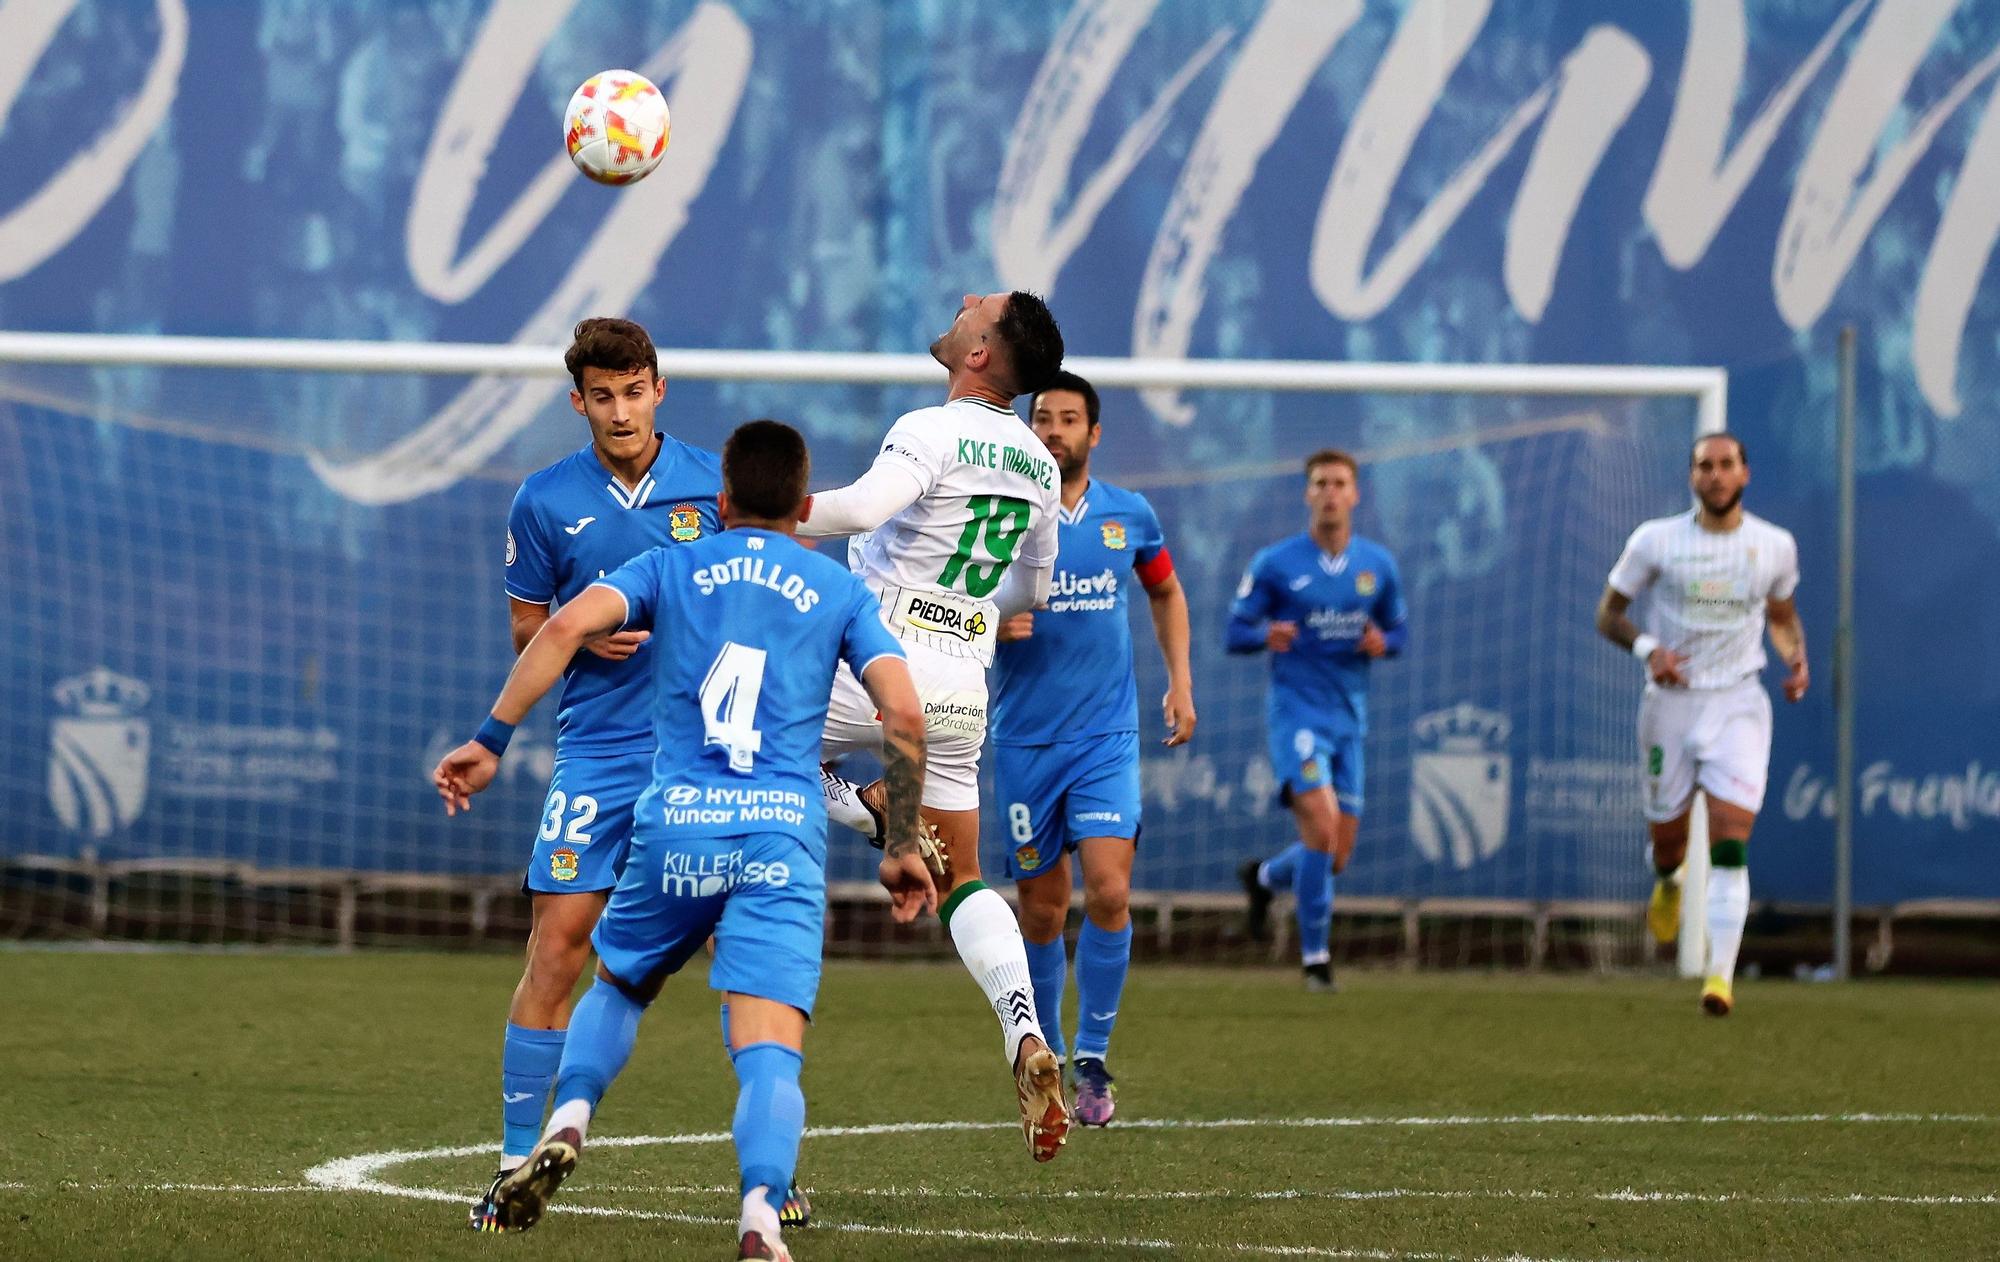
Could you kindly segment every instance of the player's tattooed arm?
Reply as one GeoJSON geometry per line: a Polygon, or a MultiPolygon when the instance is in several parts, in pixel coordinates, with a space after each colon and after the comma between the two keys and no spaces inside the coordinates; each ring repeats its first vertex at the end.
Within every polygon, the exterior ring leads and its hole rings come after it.
{"type": "Polygon", "coordinates": [[[1600,634],[1618,647],[1643,658],[1650,678],[1656,683],[1666,686],[1684,686],[1686,681],[1680,670],[1688,660],[1676,651],[1643,634],[1627,614],[1632,598],[1608,584],[1597,607],[1595,625],[1600,634]]]}
{"type": "Polygon", "coordinates": [[[919,853],[919,837],[923,826],[920,813],[924,759],[923,734],[920,725],[914,732],[892,733],[885,722],[883,756],[886,799],[884,851],[887,856],[896,858],[919,853]]]}
{"type": "Polygon", "coordinates": [[[1767,601],[1767,622],[1771,640],[1780,658],[1788,668],[1788,675],[1783,685],[1787,700],[1797,703],[1810,687],[1803,625],[1792,597],[1767,601]]]}
{"type": "Polygon", "coordinates": [[[1597,606],[1594,623],[1599,634],[1621,649],[1630,651],[1640,632],[1627,613],[1632,599],[1613,587],[1607,585],[1597,606]]]}

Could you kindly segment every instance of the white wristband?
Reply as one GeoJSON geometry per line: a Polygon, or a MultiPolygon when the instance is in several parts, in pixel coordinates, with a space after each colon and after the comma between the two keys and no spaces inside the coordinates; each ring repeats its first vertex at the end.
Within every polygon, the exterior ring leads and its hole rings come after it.
{"type": "Polygon", "coordinates": [[[1657,638],[1649,634],[1641,633],[1634,641],[1631,647],[1631,654],[1643,662],[1649,661],[1651,654],[1661,646],[1657,638]]]}

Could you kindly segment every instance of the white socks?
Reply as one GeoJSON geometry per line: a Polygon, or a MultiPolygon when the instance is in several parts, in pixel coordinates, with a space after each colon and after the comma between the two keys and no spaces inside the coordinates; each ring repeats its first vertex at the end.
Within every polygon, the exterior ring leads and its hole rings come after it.
{"type": "Polygon", "coordinates": [[[568,1101],[558,1106],[552,1113],[545,1128],[543,1138],[546,1139],[565,1129],[575,1129],[580,1137],[586,1136],[592,1113],[592,1106],[581,1098],[568,1101]]]}
{"type": "Polygon", "coordinates": [[[829,819],[872,839],[877,836],[878,829],[873,815],[860,800],[859,787],[845,780],[826,767],[821,767],[822,790],[829,819]]]}
{"type": "Polygon", "coordinates": [[[1749,881],[1747,867],[1712,867],[1708,873],[1706,906],[1709,947],[1708,975],[1733,979],[1745,925],[1749,900],[1749,881]]]}
{"type": "Polygon", "coordinates": [[[983,886],[964,897],[951,912],[948,928],[963,963],[989,1000],[1003,1028],[1007,1056],[1010,1066],[1016,1061],[1022,1040],[1030,1034],[1047,1042],[1036,1019],[1033,991],[1022,937],[1014,912],[998,893],[983,886]]]}
{"type": "Polygon", "coordinates": [[[767,1199],[768,1188],[762,1185],[750,1189],[743,1199],[738,1231],[739,1239],[748,1232],[757,1231],[769,1242],[775,1242],[781,1239],[780,1223],[777,1213],[770,1206],[767,1199]]]}

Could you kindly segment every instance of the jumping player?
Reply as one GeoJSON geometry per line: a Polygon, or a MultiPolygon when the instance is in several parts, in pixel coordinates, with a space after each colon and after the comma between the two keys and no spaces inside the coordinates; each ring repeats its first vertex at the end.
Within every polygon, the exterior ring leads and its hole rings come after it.
{"type": "MultiPolygon", "coordinates": [[[[999,621],[1046,601],[1057,549],[1058,473],[1046,450],[1009,407],[1013,398],[1045,388],[1059,368],[1064,347],[1055,320],[1038,296],[1017,292],[965,296],[952,324],[929,349],[948,374],[946,402],[907,413],[890,428],[870,469],[851,486],[818,494],[800,532],[804,536],[857,536],[849,548],[852,568],[880,598],[887,627],[903,642],[926,711],[928,754],[922,807],[947,856],[940,914],[963,961],[1000,1020],[1028,1144],[1037,1162],[1056,1157],[1070,1124],[1059,1064],[1039,1028],[1020,928],[1008,903],[980,880],[978,762],[986,731],[987,681],[999,621]]],[[[823,752],[830,759],[880,744],[880,726],[855,677],[845,672],[836,679],[823,752]]],[[[827,786],[839,821],[871,832],[872,821],[843,782],[827,786]]]]}

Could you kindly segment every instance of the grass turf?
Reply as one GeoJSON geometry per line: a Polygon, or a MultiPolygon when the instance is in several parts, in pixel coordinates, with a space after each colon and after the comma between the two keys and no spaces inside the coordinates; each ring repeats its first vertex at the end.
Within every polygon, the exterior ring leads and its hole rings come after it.
{"type": "MultiPolygon", "coordinates": [[[[1951,984],[1740,985],[1737,1016],[1702,1019],[1691,983],[1492,975],[1349,975],[1335,998],[1302,994],[1292,973],[1141,968],[1128,985],[1114,1047],[1120,1117],[1108,1131],[1079,1131],[1053,1165],[1032,1165],[1019,1135],[996,1024],[957,965],[830,965],[804,1077],[813,1126],[968,1121],[982,1128],[809,1137],[801,1161],[821,1223],[790,1238],[803,1259],[1235,1256],[1635,1258],[1994,1257],[2000,1210],[2000,988],[1951,984]],[[1545,1114],[1630,1120],[1430,1121],[1545,1114]],[[1405,1119],[1357,1125],[1287,1126],[1284,1119],[1405,1119]],[[1922,1120],[1859,1120],[1864,1114],[1922,1114],[1922,1120]],[[1232,1120],[1210,1127],[1137,1124],[1232,1120]]],[[[599,1258],[732,1257],[734,1159],[727,1142],[593,1146],[557,1203],[619,1214],[556,1213],[521,1237],[482,1237],[464,1229],[464,1206],[490,1175],[491,1155],[421,1158],[379,1171],[379,1179],[444,1199],[314,1189],[303,1177],[314,1165],[357,1154],[491,1143],[497,1138],[499,1025],[517,965],[499,957],[384,954],[352,956],[11,953],[1,957],[10,1018],[0,1025],[0,1077],[12,1107],[0,1141],[0,1256],[498,1258],[559,1251],[599,1258]]],[[[735,1094],[708,991],[683,980],[651,1012],[632,1063],[601,1111],[594,1139],[727,1132],[735,1094]]]]}

